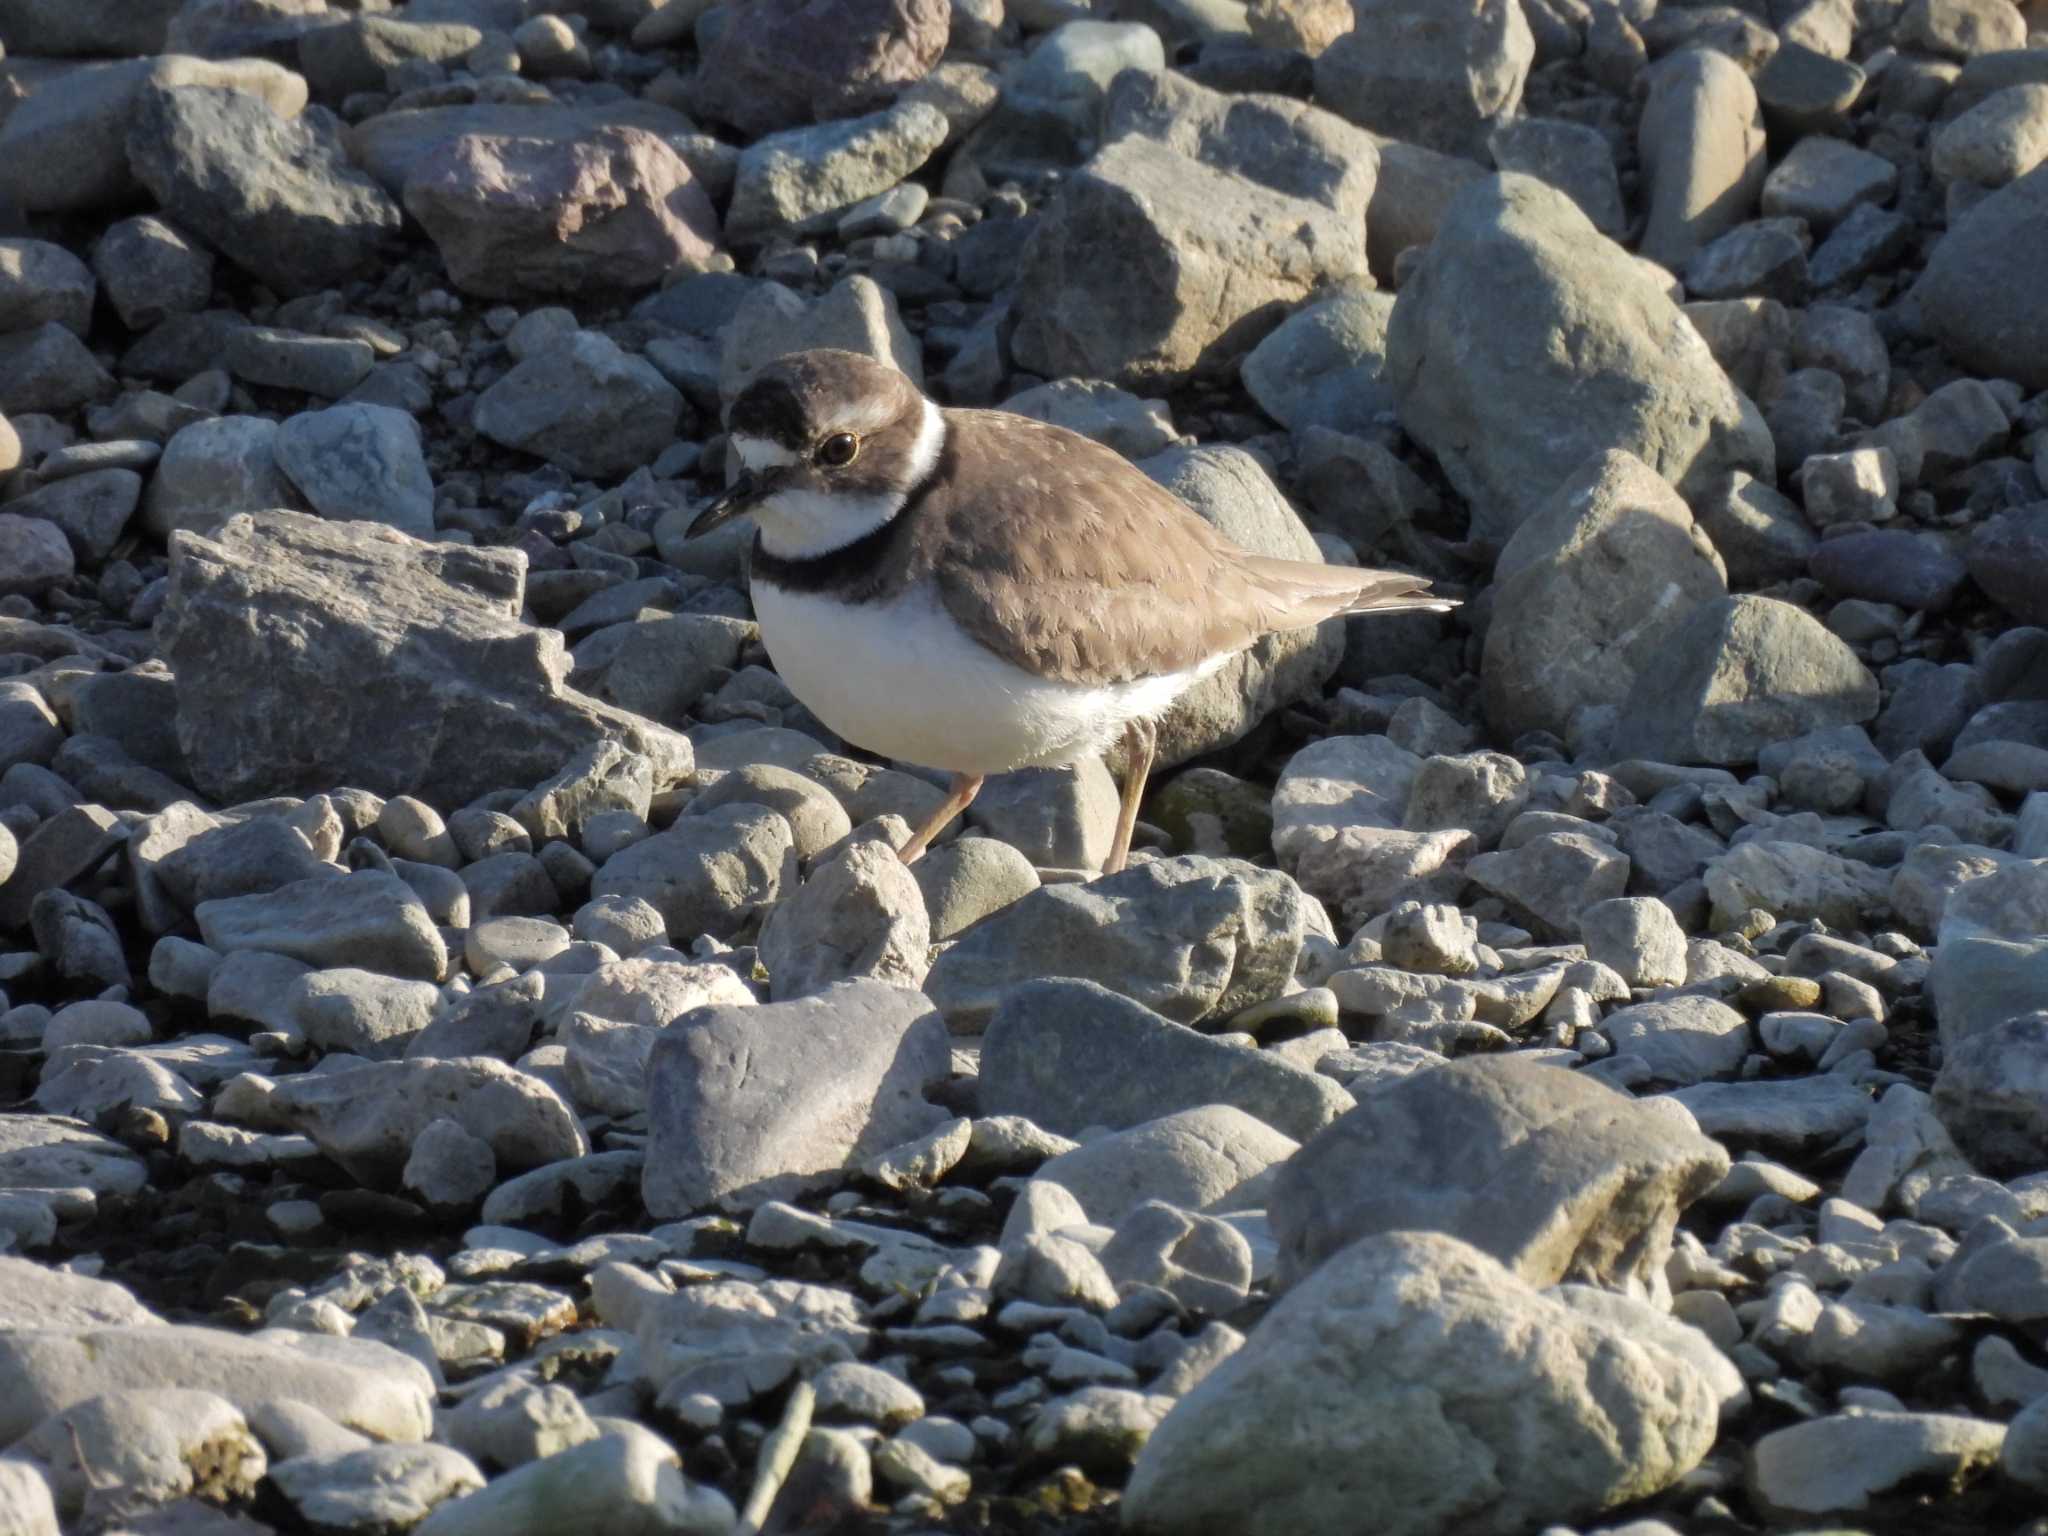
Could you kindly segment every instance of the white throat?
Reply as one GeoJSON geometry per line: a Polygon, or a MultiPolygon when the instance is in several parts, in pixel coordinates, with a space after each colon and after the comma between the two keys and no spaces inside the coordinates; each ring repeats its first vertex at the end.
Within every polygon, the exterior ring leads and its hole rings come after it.
{"type": "MultiPolygon", "coordinates": [[[[939,408],[927,398],[922,401],[922,418],[901,488],[869,493],[831,492],[814,489],[784,489],[765,499],[753,509],[764,551],[782,560],[814,559],[856,542],[892,520],[936,467],[945,442],[945,423],[939,408]]],[[[731,447],[748,469],[756,472],[794,464],[796,456],[777,443],[737,433],[731,439],[731,447]]]]}

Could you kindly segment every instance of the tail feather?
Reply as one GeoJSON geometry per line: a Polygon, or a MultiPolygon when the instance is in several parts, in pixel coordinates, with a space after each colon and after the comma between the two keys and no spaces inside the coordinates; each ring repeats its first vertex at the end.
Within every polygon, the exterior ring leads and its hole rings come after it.
{"type": "Polygon", "coordinates": [[[1272,600],[1269,621],[1275,631],[1307,627],[1336,616],[1374,612],[1449,612],[1459,601],[1433,592],[1430,579],[1404,572],[1368,569],[1253,556],[1245,562],[1247,571],[1272,600]]]}

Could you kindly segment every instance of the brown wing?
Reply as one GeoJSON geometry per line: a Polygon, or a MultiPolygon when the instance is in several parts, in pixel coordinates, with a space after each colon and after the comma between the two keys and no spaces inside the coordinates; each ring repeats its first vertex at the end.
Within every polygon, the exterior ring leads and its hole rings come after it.
{"type": "Polygon", "coordinates": [[[1209,658],[1246,648],[1266,633],[1302,627],[1360,607],[1446,607],[1422,595],[1428,583],[1417,577],[1253,556],[1222,537],[1189,507],[1107,447],[1065,429],[1006,412],[948,411],[948,449],[942,464],[946,558],[932,570],[949,613],[981,644],[1039,676],[1100,685],[1185,670],[1209,658]]]}

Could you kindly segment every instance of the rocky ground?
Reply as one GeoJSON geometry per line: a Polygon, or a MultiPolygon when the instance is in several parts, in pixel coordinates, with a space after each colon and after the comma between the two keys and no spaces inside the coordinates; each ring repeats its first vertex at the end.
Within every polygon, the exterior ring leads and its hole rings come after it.
{"type": "Polygon", "coordinates": [[[523,0],[0,0],[0,1101],[0,1531],[423,1536],[829,1530],[1433,1536],[2048,1529],[2048,14],[2040,0],[1104,0],[599,0],[558,15],[523,0]],[[1262,644],[1175,709],[1129,871],[1103,879],[1115,781],[1096,764],[992,782],[956,836],[908,872],[889,849],[940,797],[932,777],[841,743],[781,687],[749,616],[743,530],[685,545],[691,512],[725,477],[720,402],[756,363],[813,344],[886,357],[948,404],[1007,404],[1101,437],[1253,549],[1420,569],[1469,597],[1453,617],[1366,618],[1262,644]]]}

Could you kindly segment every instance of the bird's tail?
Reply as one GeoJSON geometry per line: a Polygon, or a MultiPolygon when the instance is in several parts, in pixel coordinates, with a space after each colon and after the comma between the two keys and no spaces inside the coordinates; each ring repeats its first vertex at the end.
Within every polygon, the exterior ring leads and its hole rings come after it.
{"type": "Polygon", "coordinates": [[[1269,620],[1274,630],[1308,627],[1335,616],[1373,612],[1387,613],[1411,611],[1449,612],[1459,601],[1433,592],[1430,579],[1405,572],[1369,569],[1253,556],[1244,563],[1253,580],[1273,600],[1269,620]]]}

